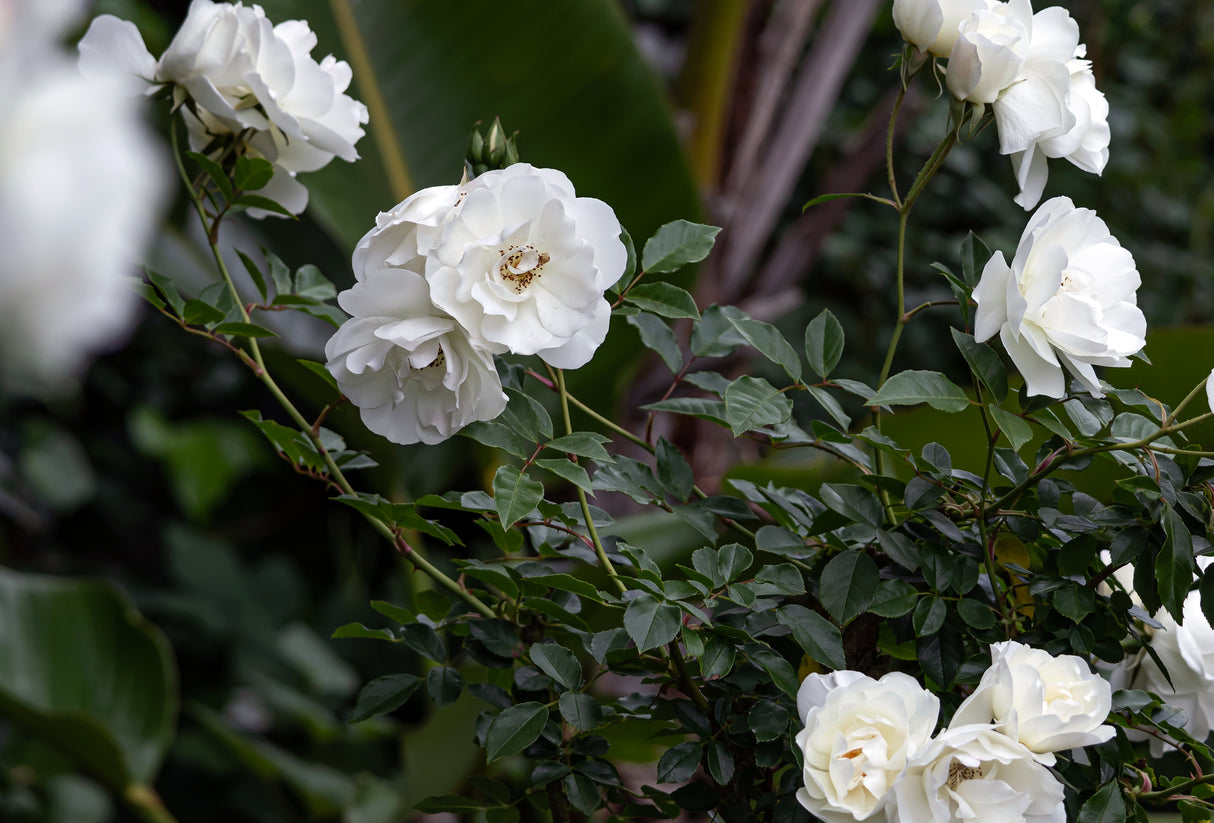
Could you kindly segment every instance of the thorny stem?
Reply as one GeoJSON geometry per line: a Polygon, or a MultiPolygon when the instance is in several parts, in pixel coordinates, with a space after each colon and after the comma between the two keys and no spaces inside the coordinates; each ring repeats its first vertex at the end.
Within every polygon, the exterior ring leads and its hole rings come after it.
{"type": "MultiPolygon", "coordinates": [[[[620,578],[604,547],[595,527],[584,490],[579,486],[576,491],[585,522],[597,556],[601,565],[607,572],[622,595],[628,588],[620,578]]],[[[555,373],[556,381],[560,397],[565,428],[567,434],[572,434],[574,430],[572,426],[569,408],[569,396],[566,390],[563,370],[558,369],[555,373]]]]}
{"type": "MultiPolygon", "coordinates": [[[[319,426],[308,421],[281,389],[268,371],[256,339],[248,338],[248,344],[252,362],[251,369],[309,440],[328,468],[331,481],[346,495],[357,496],[356,492],[321,440],[319,426]]],[[[485,617],[495,617],[494,611],[478,598],[423,557],[394,529],[371,515],[363,513],[364,518],[414,566],[432,578],[436,583],[485,617]]],[[[179,148],[177,129],[171,130],[172,146],[178,169],[201,223],[217,267],[238,307],[244,322],[249,322],[249,314],[232,278],[220,251],[216,229],[219,222],[209,224],[203,204],[197,190],[186,173],[179,148]]]]}

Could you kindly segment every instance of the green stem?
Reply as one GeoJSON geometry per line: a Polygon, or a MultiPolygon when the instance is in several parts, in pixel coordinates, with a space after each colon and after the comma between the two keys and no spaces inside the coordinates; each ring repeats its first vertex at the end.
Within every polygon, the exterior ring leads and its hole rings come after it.
{"type": "MultiPolygon", "coordinates": [[[[1005,601],[1005,597],[995,564],[995,547],[988,528],[986,513],[979,511],[977,520],[982,543],[984,564],[1001,620],[1005,628],[1005,633],[1010,634],[1012,625],[1005,601]]],[[[987,438],[987,451],[982,484],[981,499],[984,503],[990,491],[990,478],[993,467],[994,453],[998,432],[992,428],[986,406],[982,401],[981,385],[974,374],[974,383],[983,425],[987,438]]]]}
{"type": "Polygon", "coordinates": [[[671,641],[667,646],[667,650],[682,686],[687,693],[700,708],[706,710],[710,707],[708,702],[693,677],[691,677],[677,641],[671,641]]]}
{"type": "Polygon", "coordinates": [[[1168,425],[1169,421],[1176,419],[1183,410],[1201,391],[1207,385],[1208,377],[1197,384],[1181,402],[1173,410],[1170,415],[1165,415],[1162,421],[1162,425],[1168,425]]]}
{"type": "Polygon", "coordinates": [[[887,177],[895,207],[901,210],[902,205],[896,181],[895,167],[893,160],[893,149],[896,126],[900,111],[908,90],[904,86],[900,88],[893,107],[887,131],[885,148],[886,156],[887,177]]]}
{"type": "MultiPolygon", "coordinates": [[[[604,546],[597,532],[584,490],[579,486],[576,491],[589,535],[600,563],[614,583],[621,594],[627,591],[627,587],[620,578],[613,564],[607,554],[604,546]]],[[[572,426],[569,408],[570,397],[566,389],[563,370],[557,369],[555,373],[557,386],[560,397],[566,434],[572,434],[574,430],[572,426]]]]}
{"type": "Polygon", "coordinates": [[[164,806],[160,798],[151,788],[138,785],[131,785],[123,793],[123,798],[127,804],[140,818],[148,823],[177,823],[176,819],[164,806]]]}
{"type": "Polygon", "coordinates": [[[1150,801],[1165,800],[1175,795],[1200,785],[1214,784],[1214,773],[1195,777],[1178,784],[1172,786],[1167,789],[1146,792],[1136,795],[1139,801],[1150,801]]]}

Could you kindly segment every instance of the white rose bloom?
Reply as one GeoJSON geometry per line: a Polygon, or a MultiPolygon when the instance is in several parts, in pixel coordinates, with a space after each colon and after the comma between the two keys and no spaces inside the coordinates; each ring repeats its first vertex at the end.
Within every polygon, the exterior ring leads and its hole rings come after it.
{"type": "Polygon", "coordinates": [[[977,688],[959,707],[952,721],[952,725],[995,724],[1004,732],[1038,755],[1043,764],[1054,765],[1054,752],[1105,742],[1115,734],[1113,728],[1104,724],[1111,708],[1111,689],[1108,682],[1092,672],[1084,660],[1074,655],[1054,656],[1045,651],[1012,641],[994,644],[991,648],[992,665],[984,674],[977,688]]]}
{"type": "Polygon", "coordinates": [[[1023,745],[988,725],[966,725],[948,728],[914,756],[903,777],[894,786],[894,806],[888,818],[903,823],[950,823],[957,821],[1012,823],[1065,823],[1064,787],[1051,772],[1023,745]]]}
{"type": "Polygon", "coordinates": [[[142,120],[139,102],[117,93],[109,84],[83,77],[66,57],[48,47],[44,50],[0,51],[0,105],[5,113],[5,126],[0,132],[0,314],[0,376],[9,387],[38,394],[68,387],[94,353],[117,342],[133,322],[137,296],[131,284],[138,260],[160,218],[169,179],[167,159],[142,120]]]}
{"type": "Polygon", "coordinates": [[[576,196],[572,184],[562,172],[518,163],[501,170],[485,172],[459,188],[458,200],[426,260],[426,274],[434,303],[459,321],[475,342],[495,353],[536,354],[555,368],[572,369],[585,365],[606,336],[611,311],[603,293],[622,275],[627,255],[620,236],[620,225],[610,206],[596,199],[576,196]]]}
{"type": "Polygon", "coordinates": [[[1208,406],[1212,412],[1214,409],[1214,370],[1212,370],[1206,381],[1206,394],[1208,406]]]}
{"type": "Polygon", "coordinates": [[[895,24],[905,40],[921,51],[928,52],[938,57],[948,57],[958,37],[960,27],[974,12],[990,8],[992,3],[987,0],[894,0],[893,17],[895,24]]]}
{"type": "Polygon", "coordinates": [[[1020,76],[1029,52],[1034,20],[1029,0],[1012,0],[978,10],[961,22],[958,35],[949,55],[946,77],[946,83],[951,93],[960,100],[985,104],[993,103],[1020,76]]]}
{"type": "MultiPolygon", "coordinates": [[[[159,61],[149,53],[134,24],[106,14],[95,19],[80,44],[82,71],[122,78],[132,92],[151,90],[151,84],[173,83],[175,102],[191,99],[195,108],[183,108],[193,149],[201,150],[214,138],[250,130],[249,152],[275,163],[275,178],[258,193],[276,200],[294,214],[301,212],[307,205],[307,189],[294,178],[297,173],[319,170],[335,156],[351,162],[359,157],[353,145],[363,136],[368,116],[365,106],[344,93],[352,79],[349,65],[329,55],[318,63],[310,54],[317,40],[305,21],[293,20],[274,25],[266,18],[261,7],[193,0],[185,21],[159,61]]],[[[251,216],[266,216],[266,212],[253,209],[251,216]]]]}
{"type": "Polygon", "coordinates": [[[842,671],[825,676],[809,675],[800,688],[797,705],[806,726],[794,739],[804,754],[804,787],[797,792],[797,800],[813,814],[828,823],[847,823],[872,817],[884,809],[892,796],[890,791],[903,772],[910,757],[928,743],[938,718],[939,700],[908,675],[894,672],[875,680],[856,672],[842,671]]]}
{"type": "Polygon", "coordinates": [[[1092,210],[1076,208],[1068,197],[1056,197],[1043,204],[1029,220],[1010,267],[1000,251],[988,261],[973,296],[978,305],[975,320],[975,338],[982,343],[998,333],[1008,353],[1023,376],[1030,395],[1045,395],[1060,398],[1066,393],[1063,367],[1079,379],[1094,398],[1103,396],[1093,366],[1130,366],[1129,357],[1145,345],[1146,318],[1136,304],[1136,291],[1141,281],[1132,256],[1109,232],[1107,226],[1092,210]]]}
{"type": "Polygon", "coordinates": [[[353,316],[333,334],[326,346],[327,367],[346,396],[358,409],[366,427],[398,444],[441,442],[469,423],[492,419],[503,411],[507,401],[491,356],[473,345],[457,322],[431,305],[428,286],[421,274],[400,268],[384,268],[369,274],[337,298],[342,308],[353,316]]]}

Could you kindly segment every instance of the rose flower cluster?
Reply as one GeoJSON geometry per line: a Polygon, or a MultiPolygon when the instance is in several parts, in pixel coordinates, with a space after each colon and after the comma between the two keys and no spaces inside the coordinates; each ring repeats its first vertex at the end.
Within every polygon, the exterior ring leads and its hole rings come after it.
{"type": "Polygon", "coordinates": [[[947,60],[946,85],[954,97],[968,103],[992,106],[1002,154],[1010,155],[1021,193],[1014,200],[1028,211],[1039,202],[1048,177],[1047,158],[1064,158],[1083,170],[1099,175],[1107,162],[1110,137],[1107,100],[1095,85],[1094,75],[1075,21],[1063,7],[1050,6],[1034,14],[1030,0],[894,0],[893,19],[904,38],[918,50],[947,60]]]}
{"type": "Polygon", "coordinates": [[[798,713],[805,725],[795,741],[803,756],[803,787],[796,797],[807,810],[828,823],[874,820],[908,823],[943,823],[954,820],[988,820],[1060,823],[1066,819],[1062,785],[1049,768],[1055,764],[1055,753],[1104,742],[1114,735],[1113,728],[1104,724],[1111,707],[1110,683],[1091,672],[1086,662],[1073,655],[1057,656],[1010,640],[991,647],[992,664],[972,694],[961,704],[948,727],[932,738],[939,715],[939,699],[906,674],[893,672],[877,680],[851,670],[807,677],[798,693],[798,713]]]}
{"type": "Polygon", "coordinates": [[[555,368],[572,369],[586,364],[606,336],[611,312],[603,293],[622,276],[628,257],[613,209],[595,198],[578,197],[564,173],[520,163],[487,172],[463,184],[425,188],[378,217],[376,226],[361,239],[352,258],[357,283],[339,296],[340,306],[352,316],[326,344],[327,367],[343,392],[358,408],[369,429],[398,444],[441,442],[469,423],[492,419],[502,412],[507,402],[492,357],[496,354],[536,355],[555,368]]]}

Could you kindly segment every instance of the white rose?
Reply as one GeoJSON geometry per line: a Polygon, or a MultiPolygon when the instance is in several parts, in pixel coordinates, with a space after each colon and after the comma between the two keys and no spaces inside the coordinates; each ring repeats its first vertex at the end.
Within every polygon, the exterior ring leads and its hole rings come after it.
{"type": "Polygon", "coordinates": [[[903,823],[950,823],[954,821],[998,821],[1002,823],[1064,823],[1063,787],[1056,777],[1021,744],[988,725],[968,725],[949,728],[913,757],[904,775],[894,786],[894,806],[888,818],[903,823]]]}
{"type": "MultiPolygon", "coordinates": [[[[1186,732],[1203,741],[1214,729],[1214,630],[1201,609],[1199,591],[1193,591],[1186,597],[1183,608],[1183,623],[1179,624],[1165,609],[1152,616],[1163,628],[1149,630],[1149,643],[1167,669],[1171,684],[1149,654],[1144,654],[1128,688],[1142,689],[1155,692],[1169,704],[1184,710],[1187,717],[1186,732]]],[[[1150,738],[1151,752],[1158,757],[1167,749],[1161,740],[1150,738]]],[[[1207,573],[1214,559],[1205,555],[1197,558],[1198,566],[1207,573]]]]}
{"type": "Polygon", "coordinates": [[[0,52],[0,105],[5,113],[5,126],[0,132],[0,308],[0,376],[8,387],[35,394],[67,387],[94,353],[117,342],[132,324],[137,297],[131,283],[137,263],[160,218],[170,176],[168,159],[143,121],[138,101],[117,93],[109,84],[83,77],[66,57],[48,48],[44,51],[0,52]]]}
{"type": "Polygon", "coordinates": [[[802,684],[797,703],[806,727],[795,738],[804,755],[804,787],[797,792],[797,800],[814,815],[829,823],[865,820],[883,810],[891,798],[890,789],[900,777],[910,757],[928,742],[938,720],[939,700],[905,673],[888,673],[878,681],[857,672],[843,671],[824,676],[811,674],[802,684]]]}
{"type": "Polygon", "coordinates": [[[622,275],[627,255],[620,237],[620,225],[611,208],[597,199],[575,196],[574,188],[563,172],[517,163],[502,170],[486,172],[459,188],[458,201],[427,256],[426,273],[434,303],[459,321],[473,339],[494,353],[537,354],[555,368],[573,369],[587,363],[606,335],[611,311],[603,292],[622,275]]]}
{"type": "Polygon", "coordinates": [[[975,320],[975,337],[980,343],[999,333],[1007,352],[1025,379],[1029,394],[1062,398],[1066,391],[1063,368],[1075,375],[1094,398],[1103,396],[1093,366],[1130,366],[1129,357],[1145,345],[1145,317],[1136,304],[1136,291],[1141,281],[1132,256],[1109,232],[1106,224],[1089,209],[1076,208],[1068,197],[1056,197],[1041,206],[1027,224],[1010,267],[1000,251],[988,261],[973,296],[978,305],[975,320]]]}
{"type": "MultiPolygon", "coordinates": [[[[353,145],[363,136],[368,116],[365,106],[344,93],[352,79],[349,65],[328,55],[319,63],[309,54],[317,42],[306,21],[292,20],[273,26],[260,7],[193,0],[183,25],[158,61],[149,53],[134,24],[106,14],[94,20],[80,44],[82,71],[121,77],[132,91],[148,90],[155,83],[174,83],[176,103],[190,98],[195,106],[181,108],[189,128],[191,147],[200,151],[214,138],[249,130],[248,150],[275,163],[275,176],[260,194],[276,200],[293,213],[301,212],[307,204],[307,189],[295,179],[295,173],[319,170],[336,156],[351,162],[359,157],[353,145]]],[[[266,216],[262,210],[249,210],[253,216],[266,216]]]]}
{"type": "Polygon", "coordinates": [[[351,316],[326,343],[327,367],[348,399],[358,407],[363,421],[369,429],[398,444],[441,442],[471,422],[492,419],[502,412],[507,403],[491,355],[475,347],[457,322],[431,305],[428,286],[420,273],[398,268],[385,268],[372,272],[339,296],[339,303],[351,316]]]}
{"type": "Polygon", "coordinates": [[[960,100],[985,104],[994,103],[1001,93],[1015,82],[1020,75],[1029,52],[1034,20],[1029,0],[1013,0],[978,10],[961,22],[958,35],[949,56],[945,81],[951,93],[960,100]]]}
{"type": "Polygon", "coordinates": [[[893,17],[895,24],[905,40],[921,51],[928,52],[938,57],[948,57],[957,39],[961,24],[977,11],[987,9],[992,5],[988,0],[894,0],[893,17]]]}
{"type": "Polygon", "coordinates": [[[1078,26],[1064,8],[1053,6],[1034,14],[1031,38],[1024,65],[1016,81],[999,96],[993,107],[999,134],[1001,153],[1010,155],[1021,191],[1014,201],[1026,209],[1032,209],[1039,201],[1048,176],[1046,158],[1065,158],[1081,169],[1100,175],[1107,161],[1110,136],[1107,101],[1095,85],[1090,62],[1081,58],[1086,54],[1086,47],[1079,43],[1078,26]]]}
{"type": "Polygon", "coordinates": [[[1213,369],[1206,379],[1206,384],[1205,388],[1208,406],[1212,412],[1214,409],[1214,371],[1213,369]]]}
{"type": "Polygon", "coordinates": [[[991,648],[992,665],[984,674],[977,688],[959,707],[952,721],[953,725],[989,724],[993,721],[1007,734],[1038,755],[1046,765],[1053,765],[1054,752],[1105,742],[1115,734],[1113,728],[1104,724],[1111,708],[1111,689],[1108,682],[1092,672],[1084,660],[1074,655],[1054,656],[1045,651],[1012,641],[994,644],[991,648]]]}

